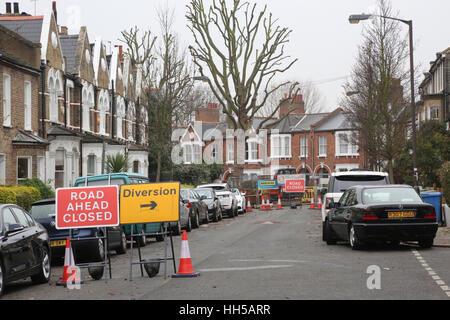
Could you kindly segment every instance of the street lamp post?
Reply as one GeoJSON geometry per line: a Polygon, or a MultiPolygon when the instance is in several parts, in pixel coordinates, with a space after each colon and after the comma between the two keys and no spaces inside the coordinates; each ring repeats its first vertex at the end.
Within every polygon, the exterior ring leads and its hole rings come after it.
{"type": "Polygon", "coordinates": [[[378,15],[370,14],[357,14],[349,16],[349,22],[352,24],[358,24],[360,21],[367,20],[373,17],[379,17],[392,20],[399,21],[408,25],[409,29],[409,35],[410,57],[411,95],[412,121],[412,135],[413,155],[412,153],[414,172],[414,185],[417,191],[419,191],[418,175],[417,160],[417,144],[416,135],[417,131],[416,124],[416,113],[415,90],[414,60],[413,37],[413,24],[412,20],[406,20],[390,17],[378,15]]]}

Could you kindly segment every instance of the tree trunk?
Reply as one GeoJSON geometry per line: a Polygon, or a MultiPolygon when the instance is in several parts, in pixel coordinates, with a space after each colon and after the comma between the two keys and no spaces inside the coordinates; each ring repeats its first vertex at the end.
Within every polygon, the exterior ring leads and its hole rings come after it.
{"type": "Polygon", "coordinates": [[[390,179],[391,184],[395,184],[394,171],[393,161],[394,160],[390,159],[388,161],[388,171],[390,179]]]}
{"type": "Polygon", "coordinates": [[[160,150],[157,154],[157,166],[156,179],[156,183],[159,183],[161,179],[161,160],[162,158],[160,150]]]}

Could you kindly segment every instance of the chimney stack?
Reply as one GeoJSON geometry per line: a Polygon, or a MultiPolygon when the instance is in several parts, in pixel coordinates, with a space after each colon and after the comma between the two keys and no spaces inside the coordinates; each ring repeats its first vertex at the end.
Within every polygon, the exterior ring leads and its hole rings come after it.
{"type": "Polygon", "coordinates": [[[64,26],[61,26],[60,29],[60,34],[63,35],[68,35],[68,27],[64,26]]]}
{"type": "Polygon", "coordinates": [[[18,2],[14,2],[14,14],[20,14],[19,9],[19,4],[18,2]]]}
{"type": "Polygon", "coordinates": [[[52,4],[52,8],[55,18],[56,24],[58,20],[57,17],[57,12],[56,1],[53,1],[52,4]]]}
{"type": "Polygon", "coordinates": [[[10,2],[6,2],[6,14],[10,14],[12,13],[11,8],[11,4],[10,2]]]}

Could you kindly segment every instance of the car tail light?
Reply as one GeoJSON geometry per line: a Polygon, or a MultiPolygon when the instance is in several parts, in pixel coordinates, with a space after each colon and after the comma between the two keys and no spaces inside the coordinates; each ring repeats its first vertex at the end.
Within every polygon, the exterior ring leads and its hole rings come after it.
{"type": "Polygon", "coordinates": [[[368,207],[367,209],[366,207],[364,214],[363,212],[362,220],[365,221],[374,221],[379,219],[377,215],[373,212],[372,213],[372,208],[368,207]]]}
{"type": "Polygon", "coordinates": [[[437,217],[436,212],[434,207],[430,207],[428,211],[426,212],[425,213],[424,218],[428,220],[437,220],[437,217]]]}

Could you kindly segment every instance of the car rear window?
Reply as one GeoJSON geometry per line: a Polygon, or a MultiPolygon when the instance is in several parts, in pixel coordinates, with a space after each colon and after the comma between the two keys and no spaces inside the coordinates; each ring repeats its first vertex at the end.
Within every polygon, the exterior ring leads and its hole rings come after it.
{"type": "Polygon", "coordinates": [[[424,203],[420,197],[414,189],[410,188],[375,188],[373,189],[364,189],[362,193],[362,198],[363,204],[368,205],[373,205],[386,203],[405,204],[417,204],[424,203]]]}
{"type": "Polygon", "coordinates": [[[44,219],[52,217],[55,217],[56,214],[55,203],[50,203],[48,204],[36,205],[32,206],[32,207],[29,213],[35,219],[44,219]]]}
{"type": "Polygon", "coordinates": [[[360,176],[339,176],[335,177],[334,185],[333,190],[334,193],[344,192],[351,187],[358,185],[370,186],[373,185],[386,185],[387,181],[385,176],[374,176],[370,175],[366,176],[362,175],[360,176]]]}

